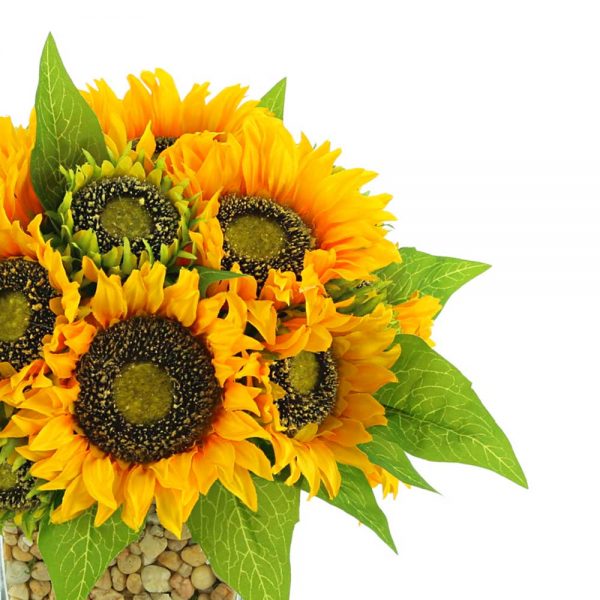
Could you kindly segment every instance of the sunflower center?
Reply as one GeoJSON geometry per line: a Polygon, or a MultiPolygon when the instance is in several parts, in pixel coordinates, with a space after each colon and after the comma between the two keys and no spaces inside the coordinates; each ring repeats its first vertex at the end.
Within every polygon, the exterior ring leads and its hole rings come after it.
{"type": "Polygon", "coordinates": [[[291,437],[308,424],[320,424],[332,413],[337,399],[338,385],[338,377],[337,368],[331,352],[312,353],[304,351],[291,358],[275,361],[271,368],[271,379],[285,391],[285,395],[276,402],[281,424],[286,428],[286,434],[291,437]]]}
{"type": "Polygon", "coordinates": [[[143,207],[143,199],[121,198],[117,198],[108,202],[101,215],[100,221],[102,225],[111,236],[119,238],[126,237],[130,239],[142,238],[146,238],[153,232],[153,223],[150,216],[143,207]]]}
{"type": "Polygon", "coordinates": [[[260,218],[254,215],[244,215],[233,221],[227,228],[225,234],[232,251],[239,255],[247,257],[253,260],[267,260],[278,254],[285,246],[286,237],[283,229],[277,222],[260,218]]]}
{"type": "Polygon", "coordinates": [[[242,272],[253,276],[262,284],[267,278],[270,269],[293,272],[299,276],[303,268],[305,252],[315,247],[315,241],[310,229],[297,213],[271,199],[258,197],[229,194],[221,198],[219,211],[217,216],[224,234],[224,267],[230,269],[235,263],[239,264],[242,272]]]}
{"type": "Polygon", "coordinates": [[[178,237],[181,217],[177,209],[158,187],[150,183],[131,176],[123,176],[96,180],[84,186],[73,195],[71,206],[74,232],[92,230],[96,235],[100,252],[105,253],[116,247],[122,246],[125,237],[129,240],[132,253],[138,257],[149,246],[155,256],[159,256],[162,245],[170,246],[178,237]]]}
{"type": "Polygon", "coordinates": [[[0,491],[5,491],[15,487],[18,483],[18,479],[17,475],[13,471],[11,466],[7,463],[3,463],[0,467],[0,491]]]}
{"type": "Polygon", "coordinates": [[[0,341],[13,342],[22,336],[26,330],[29,324],[31,313],[29,305],[26,298],[22,292],[10,290],[1,290],[0,295],[0,341]]]}
{"type": "Polygon", "coordinates": [[[75,406],[75,417],[83,431],[93,444],[115,457],[129,463],[148,463],[185,451],[200,441],[211,422],[214,410],[221,397],[221,389],[216,380],[211,355],[202,338],[195,337],[178,322],[156,316],[139,316],[116,324],[99,333],[94,339],[87,353],[81,358],[77,370],[80,391],[75,406]]]}
{"type": "Polygon", "coordinates": [[[122,368],[120,375],[116,378],[113,390],[116,406],[128,422],[136,424],[148,424],[159,420],[167,415],[172,405],[172,397],[171,380],[166,370],[152,363],[133,363],[122,368]]]}
{"type": "Polygon", "coordinates": [[[39,263],[21,258],[13,258],[0,262],[0,362],[9,362],[15,370],[19,370],[38,356],[42,346],[44,336],[52,332],[56,317],[50,308],[50,302],[57,294],[49,282],[46,270],[39,263]]]}

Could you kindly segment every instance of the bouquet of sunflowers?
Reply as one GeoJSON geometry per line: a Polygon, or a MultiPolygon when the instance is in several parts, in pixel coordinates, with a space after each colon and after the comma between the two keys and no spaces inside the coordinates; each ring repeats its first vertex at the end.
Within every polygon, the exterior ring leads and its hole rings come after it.
{"type": "MultiPolygon", "coordinates": [[[[524,486],[526,481],[509,442],[459,371],[431,348],[431,323],[454,291],[489,267],[481,263],[429,255],[411,248],[399,248],[387,238],[390,195],[364,192],[374,173],[338,165],[339,152],[326,143],[315,147],[305,136],[297,143],[282,123],[285,79],[258,101],[244,101],[245,89],[235,85],[209,99],[208,85],[195,85],[182,100],[170,76],[162,70],[129,78],[129,91],[120,99],[102,79],[82,92],[72,84],[50,35],[43,51],[34,112],[28,128],[14,127],[8,118],[0,119],[0,512],[7,536],[20,531],[43,559],[57,600],[85,599],[110,564],[151,524],[161,524],[171,541],[189,538],[200,545],[215,574],[247,600],[287,600],[290,588],[289,548],[303,490],[354,516],[394,549],[386,518],[375,500],[374,487],[395,495],[400,483],[432,490],[411,464],[407,454],[435,461],[461,462],[488,468],[524,486]]],[[[172,598],[225,597],[196,586],[191,566],[184,578],[195,584],[192,593],[174,592],[172,598]]],[[[120,597],[134,594],[128,581],[120,597]]]]}

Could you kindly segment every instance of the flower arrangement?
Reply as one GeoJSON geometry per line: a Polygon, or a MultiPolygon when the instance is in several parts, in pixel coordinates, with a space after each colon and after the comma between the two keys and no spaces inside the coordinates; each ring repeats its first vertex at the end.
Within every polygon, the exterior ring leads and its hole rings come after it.
{"type": "Polygon", "coordinates": [[[14,127],[9,119],[0,119],[0,391],[2,423],[0,461],[0,520],[13,521],[30,537],[35,530],[58,600],[84,599],[113,558],[138,537],[151,509],[175,540],[185,527],[204,550],[215,572],[246,600],[286,600],[290,593],[289,549],[303,490],[354,516],[395,550],[386,519],[375,498],[374,488],[395,496],[400,483],[433,490],[409,462],[408,454],[434,461],[460,462],[490,469],[523,486],[527,483],[509,442],[460,372],[432,349],[431,330],[435,317],[456,290],[489,267],[482,263],[429,255],[411,248],[399,248],[387,238],[390,195],[364,192],[374,173],[341,167],[329,143],[315,146],[304,136],[296,142],[282,123],[286,81],[282,80],[259,101],[244,101],[245,89],[235,85],[209,99],[208,85],[195,85],[182,100],[170,76],[162,70],[129,78],[129,91],[120,99],[102,79],[83,92],[73,86],[50,35],[43,51],[34,112],[28,128],[14,127]]]}

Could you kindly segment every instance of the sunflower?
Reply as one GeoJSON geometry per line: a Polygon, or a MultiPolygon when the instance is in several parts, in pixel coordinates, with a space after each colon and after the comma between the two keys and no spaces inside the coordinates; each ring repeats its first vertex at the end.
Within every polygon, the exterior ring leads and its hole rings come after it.
{"type": "Polygon", "coordinates": [[[96,283],[95,294],[90,298],[85,318],[54,331],[54,350],[46,358],[57,374],[52,386],[43,388],[20,404],[7,429],[10,436],[24,435],[29,441],[17,451],[33,463],[31,474],[46,481],[40,490],[64,490],[62,501],[52,514],[53,522],[64,522],[97,504],[95,523],[100,525],[122,505],[122,518],[132,529],[139,529],[153,500],[156,504],[159,518],[164,526],[178,536],[200,494],[205,494],[217,480],[254,510],[257,506],[257,495],[249,472],[271,480],[270,462],[250,438],[269,438],[258,422],[259,411],[256,401],[260,389],[244,384],[246,377],[258,375],[260,342],[244,334],[249,321],[260,327],[242,300],[227,291],[204,301],[199,299],[199,275],[196,271],[181,270],[177,282],[164,288],[166,269],[161,263],[147,264],[132,272],[124,284],[117,275],[107,275],[84,257],[85,276],[96,283]]]}
{"type": "Polygon", "coordinates": [[[237,134],[247,119],[267,118],[269,113],[266,109],[258,107],[258,101],[244,101],[247,89],[238,85],[229,87],[209,99],[209,83],[195,84],[187,95],[182,99],[171,76],[164,70],[158,69],[153,72],[143,71],[140,78],[128,76],[129,88],[121,100],[104,80],[95,81],[96,87],[89,86],[83,95],[98,117],[109,148],[117,155],[123,153],[130,142],[134,149],[150,123],[155,138],[155,153],[159,154],[171,145],[183,134],[206,131],[237,134]]]}
{"type": "Polygon", "coordinates": [[[35,129],[33,125],[28,128],[15,127],[9,117],[0,117],[0,227],[9,227],[11,222],[18,220],[26,226],[35,215],[41,212],[39,201],[33,189],[29,172],[29,161],[35,138],[35,129]]]}
{"type": "Polygon", "coordinates": [[[50,215],[54,225],[53,243],[60,248],[77,279],[81,278],[82,257],[87,256],[98,266],[112,273],[126,275],[145,262],[159,260],[168,266],[173,266],[189,240],[187,236],[189,213],[187,200],[181,195],[185,184],[176,185],[165,175],[161,164],[128,153],[99,165],[87,154],[87,162],[66,174],[68,190],[58,210],[50,215]]]}
{"type": "Polygon", "coordinates": [[[360,191],[376,174],[360,169],[339,169],[333,167],[340,152],[331,150],[328,142],[315,149],[305,136],[298,145],[280,124],[269,121],[259,123],[249,120],[243,123],[241,136],[224,138],[210,133],[184,136],[164,153],[168,172],[177,178],[190,180],[190,192],[199,194],[199,220],[202,225],[190,234],[198,249],[198,255],[208,260],[207,267],[229,269],[238,264],[243,273],[253,276],[261,286],[266,282],[271,272],[288,273],[299,279],[305,266],[313,266],[322,284],[334,278],[371,280],[376,269],[400,260],[397,248],[386,237],[385,222],[394,219],[385,209],[391,197],[387,194],[365,195],[360,191]]]}
{"type": "Polygon", "coordinates": [[[393,311],[380,305],[368,316],[352,317],[335,331],[329,344],[324,340],[320,348],[316,345],[311,351],[303,350],[294,355],[270,362],[266,394],[260,396],[261,413],[272,441],[275,456],[273,472],[278,473],[289,467],[288,484],[294,485],[302,475],[307,479],[311,495],[316,495],[322,483],[331,497],[336,496],[341,484],[338,462],[361,469],[373,485],[384,484],[384,491],[394,491],[397,481],[371,462],[358,446],[371,440],[368,427],[387,424],[384,408],[372,395],[383,385],[396,379],[390,369],[399,354],[399,347],[392,344],[396,333],[392,325],[393,311]]]}
{"type": "Polygon", "coordinates": [[[48,341],[46,337],[58,327],[75,320],[80,300],[77,283],[69,281],[59,253],[43,240],[39,227],[42,216],[38,216],[29,225],[25,232],[17,221],[8,227],[0,228],[0,398],[4,401],[18,404],[28,389],[49,385],[48,373],[50,369],[44,358],[48,341]]]}

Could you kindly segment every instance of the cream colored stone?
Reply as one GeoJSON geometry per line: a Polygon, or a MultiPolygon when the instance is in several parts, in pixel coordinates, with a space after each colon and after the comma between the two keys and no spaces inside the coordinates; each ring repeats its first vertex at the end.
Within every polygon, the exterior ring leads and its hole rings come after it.
{"type": "Polygon", "coordinates": [[[167,569],[163,567],[155,565],[144,566],[141,572],[142,583],[146,591],[152,593],[161,593],[170,591],[169,580],[171,576],[171,572],[167,569]]]}
{"type": "Polygon", "coordinates": [[[168,548],[171,550],[178,552],[182,550],[187,545],[187,541],[183,540],[170,540],[169,538],[168,543],[168,548]]]}
{"type": "Polygon", "coordinates": [[[34,543],[29,550],[32,555],[39,560],[42,560],[42,556],[39,550],[37,543],[34,543]]]}
{"type": "Polygon", "coordinates": [[[6,581],[9,587],[10,586],[27,582],[31,578],[31,573],[29,567],[26,563],[11,560],[5,564],[5,571],[6,581]]]}
{"type": "Polygon", "coordinates": [[[149,529],[149,533],[157,537],[165,537],[165,530],[162,526],[158,525],[152,525],[149,529]]]}
{"type": "Polygon", "coordinates": [[[202,591],[209,590],[216,581],[216,578],[211,568],[207,565],[200,565],[202,566],[195,567],[192,572],[191,579],[193,586],[198,590],[202,591]]]}
{"type": "Polygon", "coordinates": [[[134,554],[126,553],[123,552],[118,555],[117,560],[117,565],[119,570],[124,574],[128,575],[136,572],[140,569],[142,565],[142,561],[141,557],[134,554]]]}
{"type": "Polygon", "coordinates": [[[181,565],[177,571],[182,577],[190,577],[192,572],[193,568],[192,566],[184,562],[183,561],[181,565]]]}
{"type": "Polygon", "coordinates": [[[198,596],[197,600],[210,600],[210,595],[206,593],[202,593],[198,596]]]}
{"type": "Polygon", "coordinates": [[[133,596],[133,600],[151,600],[151,596],[149,594],[145,593],[141,593],[133,596]]]}
{"type": "Polygon", "coordinates": [[[139,543],[144,559],[144,564],[148,564],[148,562],[154,562],[159,555],[167,548],[167,540],[164,538],[159,538],[147,532],[139,543]]]}
{"type": "Polygon", "coordinates": [[[23,534],[19,536],[19,538],[17,544],[18,547],[25,552],[28,552],[30,547],[33,545],[33,541],[28,538],[23,534]]]}
{"type": "Polygon", "coordinates": [[[8,590],[8,594],[9,600],[29,600],[29,589],[25,583],[20,583],[9,587],[8,590]]]}
{"type": "Polygon", "coordinates": [[[33,566],[31,570],[31,577],[37,580],[42,581],[51,581],[50,576],[47,568],[44,562],[36,562],[33,566]]]}
{"type": "Polygon", "coordinates": [[[115,565],[110,570],[113,589],[120,592],[125,589],[126,579],[126,575],[121,572],[115,565]]]}
{"type": "Polygon", "coordinates": [[[2,533],[1,535],[12,534],[16,534],[20,533],[17,527],[14,523],[9,522],[4,524],[3,528],[2,533]]]}
{"type": "Polygon", "coordinates": [[[135,542],[131,544],[130,543],[129,550],[130,552],[135,555],[141,555],[142,553],[139,543],[135,542]]]}
{"type": "Polygon", "coordinates": [[[124,600],[124,595],[114,590],[103,590],[98,588],[94,588],[90,594],[91,600],[124,600]]]}
{"type": "Polygon", "coordinates": [[[167,550],[160,554],[157,559],[157,563],[173,571],[177,571],[180,566],[181,566],[182,562],[178,554],[173,551],[167,550]]]}
{"type": "Polygon", "coordinates": [[[138,573],[134,573],[127,576],[126,586],[128,591],[134,594],[138,594],[143,592],[143,584],[141,579],[141,575],[138,573]]]}
{"type": "Polygon", "coordinates": [[[28,562],[33,560],[33,555],[27,551],[23,551],[18,545],[12,548],[12,555],[14,559],[23,562],[28,562]]]}
{"type": "Polygon", "coordinates": [[[207,562],[207,557],[201,549],[199,545],[194,544],[189,546],[188,546],[181,551],[181,558],[187,563],[194,567],[201,566],[207,562]]]}
{"type": "Polygon", "coordinates": [[[17,534],[7,533],[3,536],[4,541],[8,544],[8,545],[13,546],[17,545],[18,539],[18,538],[17,534]]]}
{"type": "Polygon", "coordinates": [[[151,595],[151,599],[154,600],[171,600],[171,598],[170,594],[162,593],[152,593],[151,595]]]}
{"type": "Polygon", "coordinates": [[[112,581],[110,575],[110,571],[106,570],[98,581],[96,582],[95,587],[104,590],[110,590],[112,585],[112,581]]]}
{"type": "Polygon", "coordinates": [[[7,563],[12,560],[12,547],[4,541],[3,546],[3,553],[4,561],[7,563]]]}

